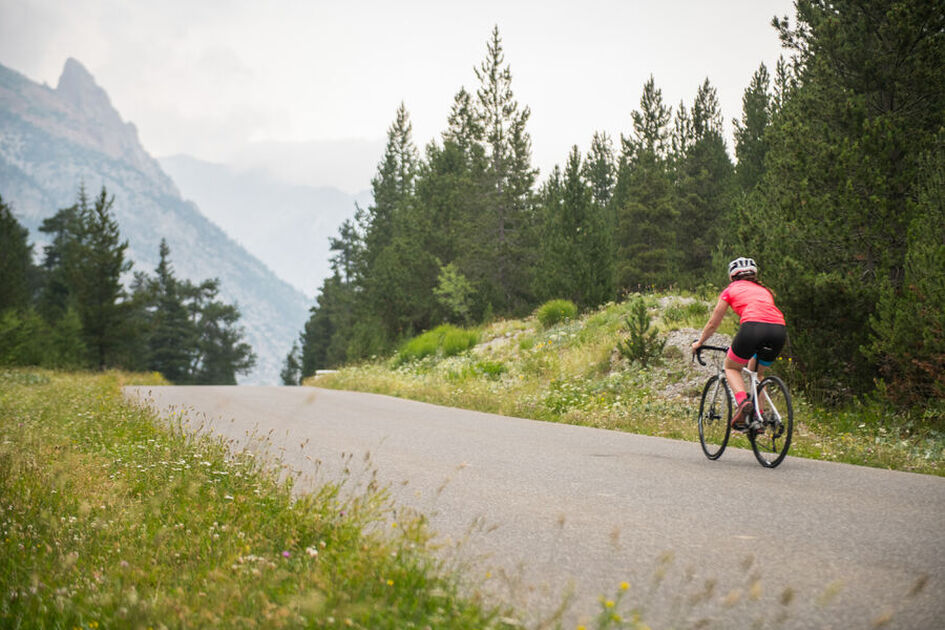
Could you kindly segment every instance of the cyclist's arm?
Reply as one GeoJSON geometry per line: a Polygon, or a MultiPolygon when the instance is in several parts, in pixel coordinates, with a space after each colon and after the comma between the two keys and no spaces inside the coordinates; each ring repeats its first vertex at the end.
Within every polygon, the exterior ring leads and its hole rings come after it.
{"type": "Polygon", "coordinates": [[[700,337],[693,345],[693,353],[699,347],[703,345],[715,332],[720,325],[730,305],[720,297],[707,323],[704,328],[700,337]]]}

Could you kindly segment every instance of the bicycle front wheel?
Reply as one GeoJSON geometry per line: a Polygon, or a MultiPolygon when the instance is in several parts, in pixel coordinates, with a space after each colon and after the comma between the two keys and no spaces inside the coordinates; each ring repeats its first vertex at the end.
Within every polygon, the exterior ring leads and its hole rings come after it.
{"type": "Polygon", "coordinates": [[[715,375],[708,379],[704,387],[700,404],[698,419],[698,426],[701,445],[706,457],[712,460],[718,459],[723,453],[729,439],[731,428],[732,404],[728,386],[725,380],[715,375]]]}
{"type": "Polygon", "coordinates": [[[779,465],[785,457],[791,444],[793,429],[793,409],[790,393],[784,382],[776,376],[769,376],[759,384],[754,421],[761,419],[761,428],[749,430],[749,438],[756,458],[764,467],[773,468],[779,465]]]}

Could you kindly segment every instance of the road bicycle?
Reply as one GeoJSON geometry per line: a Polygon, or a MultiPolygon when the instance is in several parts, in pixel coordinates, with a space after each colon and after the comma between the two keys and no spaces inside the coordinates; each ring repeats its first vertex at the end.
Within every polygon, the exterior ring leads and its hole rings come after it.
{"type": "MultiPolygon", "coordinates": [[[[757,459],[762,466],[773,469],[784,460],[790,447],[793,431],[793,410],[790,392],[784,382],[778,376],[770,375],[759,382],[757,372],[743,367],[748,394],[754,402],[753,410],[746,420],[747,427],[745,431],[757,459]]],[[[728,348],[702,345],[694,355],[701,365],[707,365],[702,356],[703,350],[718,353],[712,362],[717,372],[708,378],[703,390],[699,408],[698,423],[701,446],[707,458],[714,460],[720,458],[728,443],[732,429],[731,424],[735,399],[724,372],[724,358],[728,348]]]]}

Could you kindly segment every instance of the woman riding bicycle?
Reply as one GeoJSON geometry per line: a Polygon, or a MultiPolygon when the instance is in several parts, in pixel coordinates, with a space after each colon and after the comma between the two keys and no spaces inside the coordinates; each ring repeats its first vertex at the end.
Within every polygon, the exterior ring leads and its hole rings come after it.
{"type": "Polygon", "coordinates": [[[747,395],[741,369],[745,366],[757,371],[760,379],[766,368],[776,360],[787,339],[786,324],[783,314],[775,305],[773,293],[757,281],[758,267],[753,259],[741,257],[729,262],[728,269],[730,284],[721,293],[717,304],[699,339],[691,345],[693,353],[707,341],[719,326],[730,306],[740,318],[740,327],[728,351],[724,365],[726,377],[735,395],[737,410],[732,419],[732,428],[742,431],[747,428],[745,420],[753,410],[753,404],[747,395]]]}

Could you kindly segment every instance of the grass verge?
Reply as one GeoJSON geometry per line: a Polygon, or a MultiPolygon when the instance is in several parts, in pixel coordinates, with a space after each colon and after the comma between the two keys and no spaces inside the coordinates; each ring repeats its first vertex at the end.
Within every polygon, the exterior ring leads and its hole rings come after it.
{"type": "Polygon", "coordinates": [[[343,483],[325,485],[311,495],[293,496],[291,481],[279,481],[280,473],[244,453],[233,453],[220,439],[186,436],[179,428],[162,426],[146,411],[123,400],[118,385],[141,380],[125,374],[79,375],[40,371],[0,370],[0,627],[63,628],[299,628],[353,627],[358,628],[498,628],[514,622],[474,596],[460,594],[459,578],[445,574],[427,547],[428,537],[422,517],[395,516],[384,490],[373,486],[355,496],[341,491],[343,483]]]}
{"type": "MultiPolygon", "coordinates": [[[[337,373],[306,380],[307,385],[379,393],[445,405],[532,419],[583,425],[698,442],[695,422],[701,389],[707,375],[690,362],[688,348],[706,322],[711,304],[707,296],[638,295],[623,303],[613,303],[545,330],[535,317],[499,322],[476,331],[480,343],[469,351],[452,357],[431,354],[409,362],[387,359],[341,369],[337,373]],[[617,350],[618,342],[626,338],[626,322],[634,302],[642,299],[658,333],[668,341],[660,361],[647,367],[626,361],[617,350]]],[[[816,408],[794,393],[796,431],[790,454],[795,456],[945,476],[945,407],[940,403],[927,409],[896,413],[880,402],[862,401],[839,410],[816,408]]],[[[736,323],[730,315],[722,324],[720,343],[727,345],[736,323]]],[[[793,367],[789,357],[773,368],[790,384],[793,367]]],[[[730,443],[736,447],[751,448],[745,436],[735,435],[730,443]]]]}

